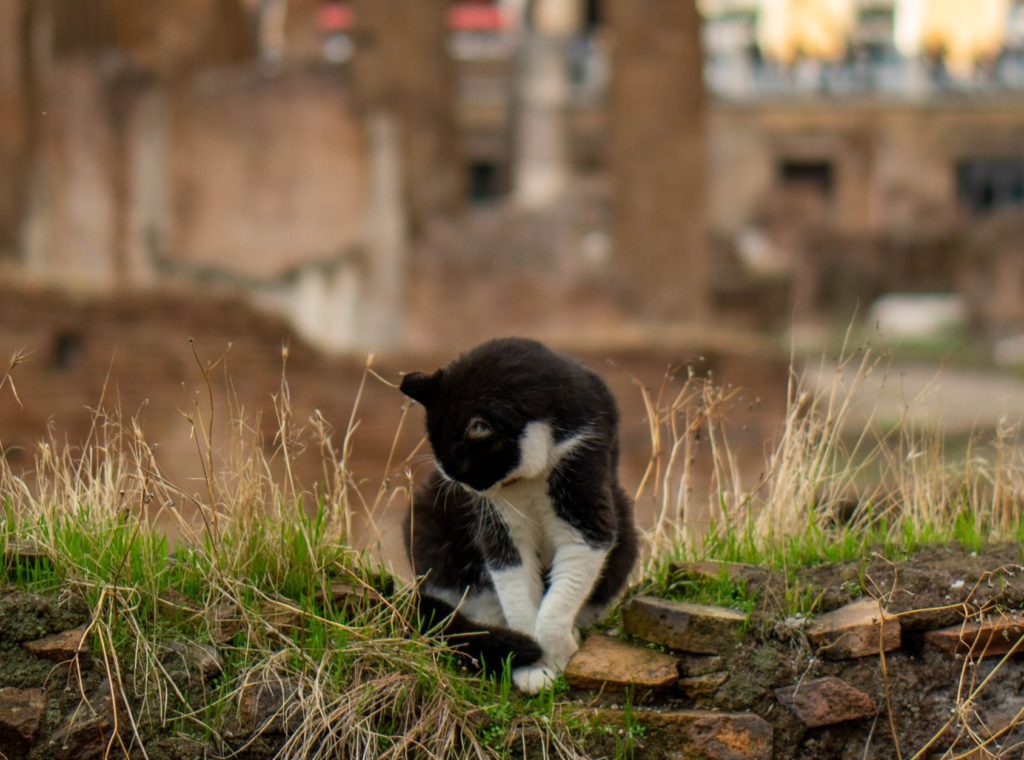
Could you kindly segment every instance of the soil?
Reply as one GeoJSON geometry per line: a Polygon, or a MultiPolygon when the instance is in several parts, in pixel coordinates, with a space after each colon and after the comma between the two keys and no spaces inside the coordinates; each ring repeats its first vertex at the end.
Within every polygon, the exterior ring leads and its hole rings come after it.
{"type": "MultiPolygon", "coordinates": [[[[24,757],[33,760],[85,760],[102,757],[111,736],[109,685],[104,666],[96,653],[88,654],[73,662],[56,663],[29,653],[22,645],[26,642],[81,626],[89,620],[89,611],[83,600],[74,594],[38,595],[17,588],[0,586],[0,689],[11,687],[21,689],[44,688],[47,696],[47,706],[35,741],[30,746],[16,745],[12,756],[10,747],[0,746],[0,757],[24,757]],[[101,716],[90,724],[83,694],[101,716]],[[77,725],[86,727],[67,732],[73,716],[77,716],[77,725]]],[[[218,753],[200,732],[192,735],[179,724],[162,724],[155,715],[139,711],[137,704],[134,713],[139,719],[139,728],[149,760],[184,760],[221,755],[253,760],[273,757],[285,738],[271,732],[246,746],[242,736],[233,746],[222,746],[218,753]]],[[[212,702],[218,686],[215,678],[203,678],[195,657],[189,657],[187,649],[168,641],[162,662],[166,672],[195,706],[212,702]]],[[[144,757],[123,731],[131,757],[144,757]]],[[[111,757],[121,757],[123,753],[115,742],[111,757]]],[[[126,672],[125,681],[130,682],[132,673],[126,672]]]]}
{"type": "MultiPolygon", "coordinates": [[[[878,656],[836,661],[817,658],[803,633],[805,620],[781,617],[787,584],[784,574],[749,567],[739,576],[761,594],[746,638],[728,657],[684,655],[681,670],[686,676],[725,671],[726,681],[711,694],[690,698],[680,696],[647,698],[656,707],[756,712],[773,726],[775,760],[852,760],[909,757],[927,747],[921,758],[937,758],[966,751],[976,745],[963,734],[965,722],[955,720],[943,731],[959,701],[993,672],[997,671],[966,713],[966,725],[983,738],[1007,724],[1024,705],[1024,657],[992,657],[972,662],[925,645],[924,631],[963,623],[964,611],[1024,609],[1024,568],[1020,544],[1001,544],[977,553],[956,545],[926,547],[907,560],[894,563],[877,554],[864,560],[805,567],[795,575],[802,589],[814,589],[816,614],[837,608],[867,593],[885,598],[889,611],[901,614],[902,642],[900,649],[887,654],[883,665],[878,656]],[[775,699],[775,690],[825,676],[838,677],[872,697],[879,709],[875,718],[810,729],[775,699]]],[[[1024,758],[1024,731],[1017,727],[992,746],[993,757],[1024,758]]],[[[666,758],[661,748],[640,742],[636,757],[666,758]]],[[[605,703],[623,700],[621,695],[600,700],[605,703]]],[[[582,693],[574,696],[591,701],[582,693]]]]}
{"type": "MultiPolygon", "coordinates": [[[[906,561],[893,563],[877,555],[858,561],[808,567],[795,574],[802,587],[813,589],[817,613],[834,609],[866,593],[885,595],[890,610],[899,613],[929,608],[927,613],[902,615],[903,641],[900,650],[888,653],[883,664],[878,656],[832,662],[815,656],[804,635],[802,620],[782,617],[787,582],[783,576],[752,568],[744,578],[762,593],[745,638],[728,657],[681,655],[681,674],[690,677],[725,672],[724,683],[702,695],[686,696],[681,688],[662,695],[636,695],[652,709],[693,709],[757,713],[772,725],[777,760],[897,758],[894,735],[905,758],[929,746],[920,757],[939,758],[953,747],[955,754],[974,746],[963,736],[964,724],[953,711],[972,689],[997,670],[964,714],[970,729],[982,737],[1008,723],[1024,705],[1024,657],[993,657],[974,662],[939,651],[924,642],[924,631],[963,622],[963,610],[984,607],[1024,609],[1024,575],[1019,544],[1003,544],[975,553],[959,546],[927,547],[906,561]],[[824,676],[835,676],[870,695],[879,709],[875,717],[810,730],[776,699],[774,690],[824,676]]],[[[38,596],[11,587],[0,591],[0,687],[46,688],[48,705],[39,736],[24,756],[38,760],[46,758],[102,756],[102,748],[94,741],[66,750],[52,740],[80,704],[82,693],[95,697],[107,688],[103,663],[84,658],[80,678],[72,668],[30,655],[21,645],[27,641],[82,625],[88,618],[88,609],[72,594],[38,596]]],[[[149,759],[169,760],[211,756],[210,740],[179,723],[162,727],[154,717],[140,723],[149,759]]],[[[203,680],[188,657],[169,649],[165,664],[175,681],[200,704],[218,687],[215,677],[203,680]]],[[[677,757],[669,741],[655,733],[637,738],[635,758],[677,757]]],[[[284,737],[270,734],[249,745],[236,758],[272,758],[284,737]]],[[[1024,757],[1024,750],[1010,748],[1024,740],[1024,732],[1017,728],[1000,738],[1001,757],[1024,757]]],[[[592,691],[571,694],[569,699],[595,705],[622,704],[622,695],[597,696],[592,691]]],[[[594,757],[614,752],[613,741],[595,736],[594,757]]],[[[234,747],[219,747],[221,752],[241,749],[247,737],[239,736],[234,747]]]]}

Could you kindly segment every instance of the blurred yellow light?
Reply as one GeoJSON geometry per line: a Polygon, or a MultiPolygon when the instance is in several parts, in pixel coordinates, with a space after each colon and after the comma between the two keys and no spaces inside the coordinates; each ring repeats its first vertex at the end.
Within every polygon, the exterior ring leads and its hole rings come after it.
{"type": "Polygon", "coordinates": [[[856,19],[856,9],[854,0],[760,0],[760,11],[758,25],[759,42],[761,50],[768,56],[788,63],[800,55],[830,60],[842,58],[845,54],[848,40],[856,19]]]}
{"type": "Polygon", "coordinates": [[[902,54],[912,57],[921,53],[942,52],[951,71],[962,74],[969,73],[979,59],[996,55],[1003,44],[1011,0],[899,0],[896,11],[896,46],[902,54]]]}

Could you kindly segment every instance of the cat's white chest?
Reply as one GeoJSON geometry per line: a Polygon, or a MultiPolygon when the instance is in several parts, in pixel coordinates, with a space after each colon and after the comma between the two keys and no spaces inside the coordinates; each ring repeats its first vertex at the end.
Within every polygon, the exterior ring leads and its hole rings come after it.
{"type": "Polygon", "coordinates": [[[557,516],[549,494],[548,478],[560,461],[585,442],[587,435],[586,431],[581,431],[559,442],[555,442],[551,425],[544,421],[533,421],[526,425],[519,439],[520,459],[518,466],[505,476],[505,483],[484,493],[498,509],[520,556],[538,556],[542,569],[550,566],[555,550],[565,543],[578,541],[579,537],[574,529],[557,516]]]}
{"type": "Polygon", "coordinates": [[[548,491],[547,478],[524,479],[501,488],[492,500],[505,521],[513,542],[520,553],[529,552],[539,558],[542,566],[549,566],[556,548],[572,538],[573,529],[557,516],[548,491]]]}

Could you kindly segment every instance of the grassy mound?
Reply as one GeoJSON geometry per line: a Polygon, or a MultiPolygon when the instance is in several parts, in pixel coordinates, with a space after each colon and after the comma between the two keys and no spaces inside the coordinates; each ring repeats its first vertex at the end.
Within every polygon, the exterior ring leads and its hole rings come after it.
{"type": "MultiPolygon", "coordinates": [[[[92,658],[44,678],[44,685],[87,697],[105,687],[112,717],[101,754],[193,758],[197,751],[245,757],[550,757],[629,756],[637,746],[632,729],[613,730],[566,706],[566,685],[531,699],[511,692],[508,678],[487,679],[466,671],[444,643],[415,631],[412,586],[378,566],[371,553],[352,548],[352,519],[367,503],[401,503],[409,487],[408,462],[398,455],[368,500],[346,462],[355,421],[338,441],[321,418],[295,424],[285,383],[274,398],[279,432],[271,443],[259,440],[239,409],[214,427],[210,364],[199,363],[210,400],[186,413],[205,476],[198,494],[163,478],[159,458],[135,421],[100,410],[90,439],[80,449],[58,445],[56,438],[39,445],[33,470],[17,473],[0,458],[1,542],[7,562],[6,619],[0,626],[0,648],[9,654],[5,683],[39,682],[17,647],[29,638],[80,622],[85,625],[92,658]],[[316,484],[298,483],[288,462],[299,445],[323,451],[324,477],[316,484]],[[153,517],[177,519],[182,537],[173,547],[153,517]]],[[[838,567],[849,597],[866,593],[893,604],[879,565],[912,556],[923,547],[956,541],[970,553],[995,542],[1014,542],[1008,551],[1019,559],[1024,468],[1014,428],[1001,429],[958,461],[947,460],[940,435],[903,426],[844,437],[847,389],[837,384],[830,396],[812,397],[794,380],[783,428],[756,483],[745,483],[729,447],[722,417],[731,393],[692,376],[645,396],[652,443],[651,463],[635,495],[657,507],[635,591],[738,607],[756,614],[753,623],[767,630],[793,616],[807,616],[834,606],[832,577],[815,578],[813,567],[838,567]],[[707,559],[746,563],[772,571],[767,595],[727,575],[697,582],[677,572],[681,563],[707,559]],[[698,456],[711,463],[708,488],[696,487],[698,456]]],[[[968,727],[983,690],[952,697],[953,719],[968,727]]],[[[864,357],[857,378],[877,370],[876,359],[864,357]]],[[[0,388],[15,391],[16,359],[0,388]]],[[[64,714],[58,709],[46,718],[48,730],[57,730],[64,714]]]]}

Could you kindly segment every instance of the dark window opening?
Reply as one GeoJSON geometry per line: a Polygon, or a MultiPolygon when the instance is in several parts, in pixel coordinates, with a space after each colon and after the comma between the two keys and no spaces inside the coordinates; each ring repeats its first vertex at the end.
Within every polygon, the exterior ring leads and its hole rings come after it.
{"type": "Polygon", "coordinates": [[[1024,158],[1010,157],[996,157],[960,161],[956,168],[958,197],[965,208],[975,214],[983,214],[1000,209],[1024,205],[1024,158]]]}
{"type": "Polygon", "coordinates": [[[586,0],[584,6],[584,14],[583,18],[584,24],[584,28],[588,33],[593,31],[604,24],[604,15],[602,6],[603,4],[602,0],[586,0]]]}
{"type": "Polygon", "coordinates": [[[483,203],[495,200],[501,195],[501,173],[499,164],[491,161],[471,161],[469,165],[469,195],[472,203],[483,203]]]}
{"type": "Polygon", "coordinates": [[[65,331],[58,334],[54,340],[53,349],[53,366],[57,369],[63,371],[69,371],[73,369],[79,364],[83,350],[83,342],[80,334],[69,331],[65,331]]]}
{"type": "Polygon", "coordinates": [[[829,198],[833,195],[834,184],[833,167],[830,162],[821,160],[806,161],[802,160],[784,160],[779,163],[778,170],[778,176],[782,185],[788,187],[815,190],[821,197],[829,198]]]}

